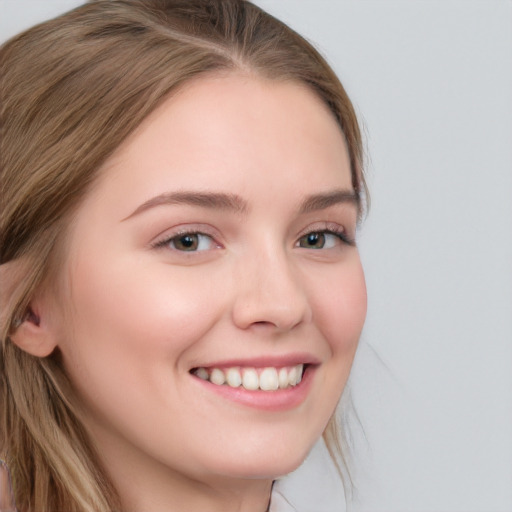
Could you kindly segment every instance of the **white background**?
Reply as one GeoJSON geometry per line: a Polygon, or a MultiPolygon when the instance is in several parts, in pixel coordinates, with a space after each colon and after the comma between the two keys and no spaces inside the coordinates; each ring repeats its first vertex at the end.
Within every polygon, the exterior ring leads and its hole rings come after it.
{"type": "MultiPolygon", "coordinates": [[[[512,512],[512,3],[508,0],[260,0],[256,2],[316,43],[340,76],[359,113],[367,139],[372,210],[359,235],[367,275],[370,312],[352,378],[353,399],[367,438],[355,421],[352,429],[356,448],[356,473],[359,492],[353,509],[360,512],[512,512]]],[[[0,39],[4,39],[30,25],[82,2],[74,0],[0,0],[0,39]]]]}

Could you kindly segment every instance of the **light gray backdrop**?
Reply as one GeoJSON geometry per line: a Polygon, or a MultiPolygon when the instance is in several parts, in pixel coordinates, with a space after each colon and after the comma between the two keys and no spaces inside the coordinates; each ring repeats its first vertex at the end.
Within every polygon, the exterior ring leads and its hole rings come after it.
{"type": "MultiPolygon", "coordinates": [[[[315,42],[339,74],[359,112],[367,139],[372,210],[361,232],[360,243],[367,274],[370,312],[352,378],[353,397],[367,438],[366,442],[359,427],[354,427],[358,497],[353,509],[363,512],[512,512],[512,27],[512,3],[508,0],[260,0],[256,2],[315,42]]],[[[0,0],[0,39],[5,39],[23,28],[81,3],[76,0],[0,0]]]]}

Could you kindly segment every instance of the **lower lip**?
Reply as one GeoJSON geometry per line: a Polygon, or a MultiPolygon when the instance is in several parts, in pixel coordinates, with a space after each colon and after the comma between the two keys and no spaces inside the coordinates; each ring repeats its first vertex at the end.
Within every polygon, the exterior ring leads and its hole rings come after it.
{"type": "Polygon", "coordinates": [[[275,391],[267,391],[257,390],[253,391],[240,387],[234,388],[227,385],[216,385],[193,375],[191,376],[201,385],[206,389],[222,397],[249,407],[269,411],[284,411],[292,409],[299,406],[306,398],[311,387],[316,366],[308,365],[305,370],[301,382],[295,386],[284,389],[279,389],[275,391]]]}

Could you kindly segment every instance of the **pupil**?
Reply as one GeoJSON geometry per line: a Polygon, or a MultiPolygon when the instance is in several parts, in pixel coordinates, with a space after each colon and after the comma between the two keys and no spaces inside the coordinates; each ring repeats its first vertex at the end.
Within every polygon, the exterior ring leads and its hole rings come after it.
{"type": "Polygon", "coordinates": [[[305,235],[301,241],[301,246],[306,247],[318,249],[319,248],[323,248],[325,243],[325,234],[318,232],[313,232],[305,235]]]}
{"type": "Polygon", "coordinates": [[[192,249],[196,248],[197,244],[197,235],[184,235],[186,236],[182,236],[179,240],[179,245],[184,249],[192,249]]]}
{"type": "Polygon", "coordinates": [[[312,233],[308,235],[308,244],[311,245],[315,245],[318,243],[319,239],[319,235],[316,233],[312,233]]]}

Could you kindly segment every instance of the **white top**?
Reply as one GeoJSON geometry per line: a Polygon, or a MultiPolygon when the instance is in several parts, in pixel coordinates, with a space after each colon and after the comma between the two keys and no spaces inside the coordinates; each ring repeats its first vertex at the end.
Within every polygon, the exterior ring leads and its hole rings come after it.
{"type": "Polygon", "coordinates": [[[320,493],[320,489],[308,486],[310,494],[306,504],[297,496],[281,489],[279,485],[280,482],[276,482],[272,491],[271,502],[269,512],[345,512],[345,502],[338,499],[340,498],[331,494],[320,493]],[[316,498],[316,504],[312,505],[316,498]]]}
{"type": "Polygon", "coordinates": [[[282,493],[275,489],[275,483],[271,498],[271,502],[269,512],[298,512],[296,508],[288,501],[282,493]]]}
{"type": "Polygon", "coordinates": [[[345,497],[341,480],[335,469],[333,464],[322,441],[319,441],[305,461],[297,470],[274,483],[269,512],[346,512],[345,497]]]}

